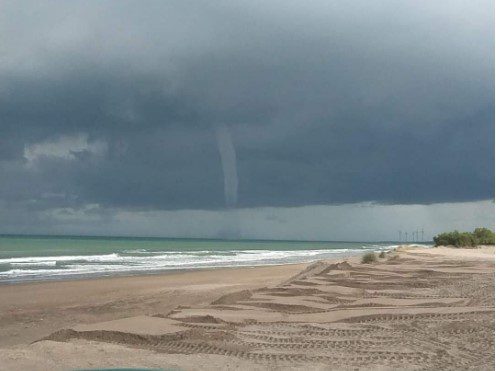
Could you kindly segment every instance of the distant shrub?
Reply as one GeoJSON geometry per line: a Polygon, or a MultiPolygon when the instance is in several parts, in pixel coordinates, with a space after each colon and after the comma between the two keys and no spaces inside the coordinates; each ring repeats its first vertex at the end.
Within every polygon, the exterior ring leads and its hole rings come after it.
{"type": "Polygon", "coordinates": [[[494,245],[495,243],[495,236],[494,232],[486,228],[476,228],[473,233],[477,241],[477,244],[482,245],[494,245]]]}
{"type": "Polygon", "coordinates": [[[494,232],[486,228],[476,228],[473,233],[469,232],[461,232],[457,231],[442,233],[434,237],[434,242],[436,246],[446,245],[450,245],[458,247],[471,247],[479,245],[494,245],[495,241],[495,237],[494,232]]]}
{"type": "Polygon", "coordinates": [[[386,253],[383,251],[379,254],[379,258],[385,258],[386,257],[386,253]]]}
{"type": "Polygon", "coordinates": [[[362,257],[361,263],[363,264],[367,264],[372,263],[377,261],[377,257],[375,253],[373,252],[369,252],[365,254],[362,257]]]}

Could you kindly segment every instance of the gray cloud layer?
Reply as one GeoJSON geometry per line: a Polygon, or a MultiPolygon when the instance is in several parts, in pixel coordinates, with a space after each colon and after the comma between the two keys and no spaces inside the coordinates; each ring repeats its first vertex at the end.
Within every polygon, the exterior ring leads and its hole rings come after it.
{"type": "Polygon", "coordinates": [[[88,205],[80,209],[60,208],[32,212],[28,214],[16,211],[3,215],[3,208],[0,207],[1,230],[16,233],[141,236],[205,238],[283,239],[296,240],[379,241],[393,241],[398,239],[398,231],[406,232],[412,242],[413,231],[424,229],[424,241],[430,241],[434,235],[449,230],[471,231],[477,227],[494,228],[494,203],[490,201],[479,201],[421,205],[380,205],[368,203],[327,206],[307,206],[292,208],[275,208],[271,207],[243,209],[221,210],[134,211],[101,209],[96,205],[88,205]]]}
{"type": "Polygon", "coordinates": [[[216,124],[227,125],[237,153],[238,205],[242,207],[353,203],[365,201],[398,204],[469,201],[493,198],[494,180],[494,73],[493,1],[317,1],[310,4],[298,1],[205,2],[195,1],[81,1],[23,2],[7,1],[0,4],[0,199],[6,209],[40,210],[96,204],[107,208],[160,209],[214,209],[224,207],[224,180],[215,131],[216,124]]]}

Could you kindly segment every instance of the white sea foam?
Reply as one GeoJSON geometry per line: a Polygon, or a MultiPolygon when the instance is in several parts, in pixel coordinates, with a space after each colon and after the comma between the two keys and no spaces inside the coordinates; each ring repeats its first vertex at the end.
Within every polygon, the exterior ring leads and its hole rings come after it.
{"type": "Polygon", "coordinates": [[[100,261],[117,260],[121,257],[116,253],[110,253],[112,254],[96,255],[78,255],[56,256],[50,256],[28,257],[20,257],[6,258],[0,259],[0,264],[9,263],[33,263],[47,261],[68,261],[77,260],[96,261],[100,261]]]}
{"type": "Polygon", "coordinates": [[[57,262],[55,261],[39,261],[37,262],[12,262],[8,264],[13,267],[24,267],[43,266],[56,266],[57,262]]]}
{"type": "Polygon", "coordinates": [[[148,251],[144,249],[126,250],[121,253],[115,253],[96,255],[75,255],[31,257],[16,257],[0,259],[0,265],[8,267],[4,271],[0,271],[0,281],[5,280],[42,279],[87,275],[106,275],[122,273],[153,272],[167,270],[243,266],[268,265],[314,261],[342,255],[353,255],[369,250],[373,251],[390,249],[397,246],[376,245],[358,246],[354,248],[297,250],[212,250],[190,251],[148,251]]]}

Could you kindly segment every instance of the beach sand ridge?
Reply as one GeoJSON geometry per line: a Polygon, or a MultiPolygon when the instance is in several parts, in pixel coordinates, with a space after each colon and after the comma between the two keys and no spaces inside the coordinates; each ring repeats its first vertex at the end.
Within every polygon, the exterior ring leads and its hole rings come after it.
{"type": "MultiPolygon", "coordinates": [[[[110,349],[118,353],[150,352],[148,356],[140,357],[140,366],[165,366],[186,369],[429,369],[494,369],[494,249],[461,251],[451,254],[452,249],[409,249],[391,252],[374,264],[360,264],[356,258],[338,262],[316,262],[282,283],[227,293],[206,304],[181,306],[165,313],[132,317],[92,324],[85,324],[54,332],[30,347],[57,347],[58,343],[89,348],[110,349]],[[198,355],[204,355],[203,361],[198,362],[198,355]]],[[[100,367],[113,362],[101,359],[100,367]]]]}

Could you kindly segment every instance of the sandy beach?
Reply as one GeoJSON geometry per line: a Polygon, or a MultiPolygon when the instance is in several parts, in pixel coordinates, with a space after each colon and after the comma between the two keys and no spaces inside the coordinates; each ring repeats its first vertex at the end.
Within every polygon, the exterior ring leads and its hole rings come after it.
{"type": "Polygon", "coordinates": [[[390,252],[373,264],[361,264],[358,257],[318,263],[248,268],[228,268],[147,276],[123,277],[74,281],[33,283],[0,286],[0,370],[65,370],[78,368],[121,367],[171,368],[189,370],[236,369],[262,370],[271,369],[494,369],[494,249],[410,248],[390,252]]]}

